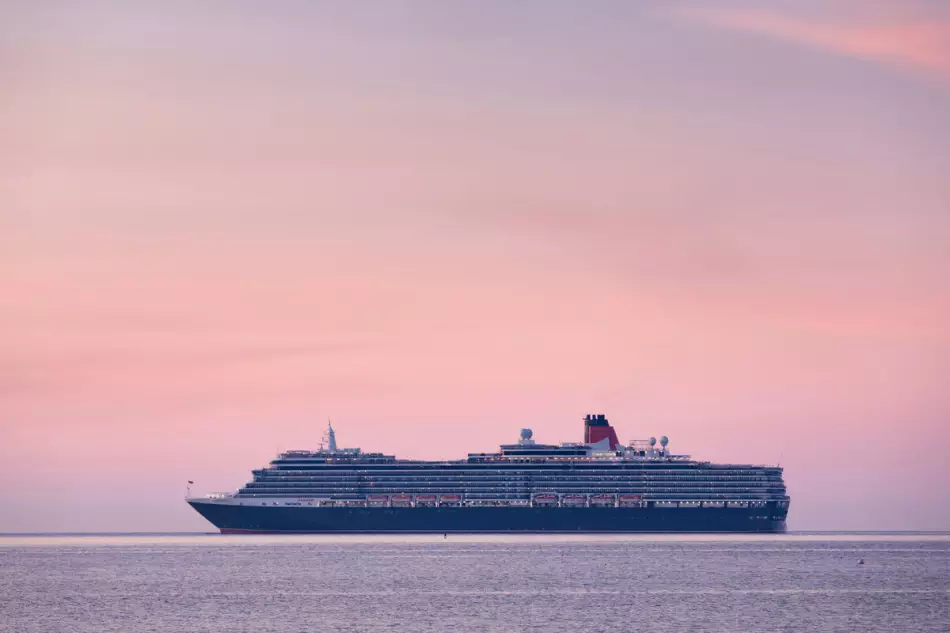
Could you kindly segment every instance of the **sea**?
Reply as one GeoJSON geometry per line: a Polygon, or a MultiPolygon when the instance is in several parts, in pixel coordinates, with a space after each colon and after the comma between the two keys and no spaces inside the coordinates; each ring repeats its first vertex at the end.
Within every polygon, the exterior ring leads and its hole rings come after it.
{"type": "Polygon", "coordinates": [[[0,535],[0,631],[14,633],[139,633],[482,632],[739,632],[946,633],[950,630],[950,534],[851,534],[792,533],[780,535],[424,536],[231,536],[211,534],[67,535],[0,535]]]}

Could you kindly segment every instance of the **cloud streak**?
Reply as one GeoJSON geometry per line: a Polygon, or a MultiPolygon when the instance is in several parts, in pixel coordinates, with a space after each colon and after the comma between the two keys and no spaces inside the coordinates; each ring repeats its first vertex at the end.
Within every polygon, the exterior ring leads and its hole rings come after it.
{"type": "Polygon", "coordinates": [[[820,50],[884,65],[901,70],[924,74],[950,81],[950,21],[883,21],[879,18],[871,22],[846,24],[808,20],[773,11],[736,9],[683,8],[675,12],[676,16],[715,28],[755,33],[778,40],[790,42],[820,50]]]}

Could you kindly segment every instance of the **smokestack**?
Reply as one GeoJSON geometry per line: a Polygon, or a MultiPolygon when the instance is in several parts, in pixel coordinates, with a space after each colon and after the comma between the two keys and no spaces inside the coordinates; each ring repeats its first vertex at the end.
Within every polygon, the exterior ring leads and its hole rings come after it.
{"type": "Polygon", "coordinates": [[[584,442],[587,444],[596,444],[607,438],[610,450],[617,450],[620,444],[615,431],[606,418],[605,414],[597,414],[595,415],[586,415],[584,420],[585,424],[584,442]]]}

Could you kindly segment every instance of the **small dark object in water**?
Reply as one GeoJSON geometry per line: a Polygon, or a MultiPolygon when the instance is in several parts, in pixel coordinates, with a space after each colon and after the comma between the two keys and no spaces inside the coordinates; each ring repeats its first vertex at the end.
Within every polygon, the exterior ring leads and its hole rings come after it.
{"type": "Polygon", "coordinates": [[[864,563],[863,557],[862,559],[859,559],[858,564],[859,565],[863,565],[864,563]]]}
{"type": "Polygon", "coordinates": [[[444,533],[444,538],[447,539],[447,533],[444,533]]]}

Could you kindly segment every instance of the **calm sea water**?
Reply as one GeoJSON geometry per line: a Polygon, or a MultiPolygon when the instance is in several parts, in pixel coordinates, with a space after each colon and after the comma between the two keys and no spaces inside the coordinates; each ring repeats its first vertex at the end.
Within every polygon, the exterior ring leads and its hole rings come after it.
{"type": "Polygon", "coordinates": [[[947,633],[950,629],[950,536],[789,535],[752,537],[718,536],[487,537],[249,537],[152,535],[148,536],[0,537],[0,631],[20,633],[244,633],[284,633],[388,631],[445,632],[712,631],[716,632],[803,631],[947,633]]]}

